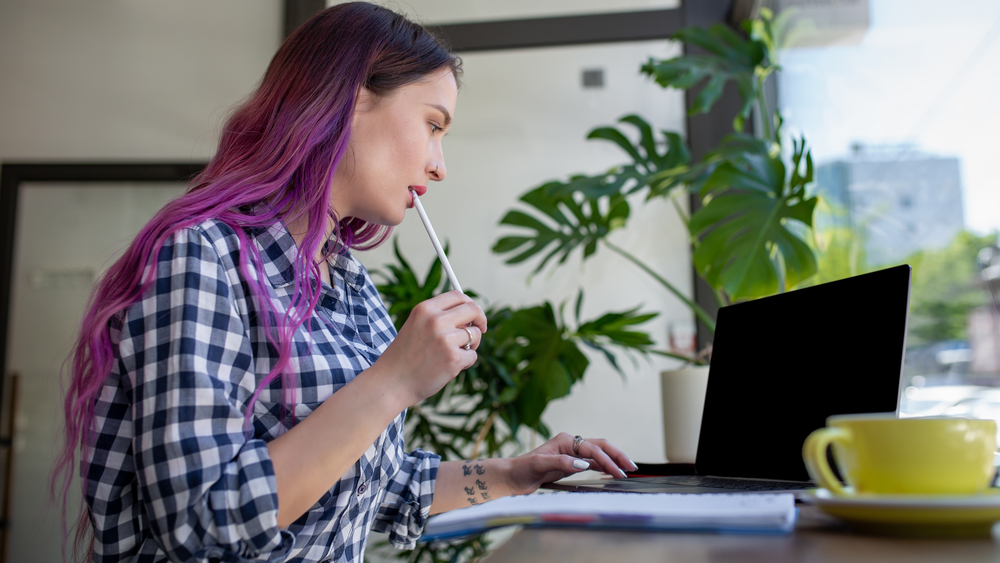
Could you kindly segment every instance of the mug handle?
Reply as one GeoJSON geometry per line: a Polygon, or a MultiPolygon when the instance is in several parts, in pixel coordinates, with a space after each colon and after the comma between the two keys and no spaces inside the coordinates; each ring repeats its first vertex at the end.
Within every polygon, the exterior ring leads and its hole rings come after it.
{"type": "Polygon", "coordinates": [[[803,447],[803,456],[808,473],[813,480],[836,496],[852,496],[851,492],[847,491],[833,473],[827,461],[827,450],[830,444],[834,442],[840,443],[846,447],[850,447],[852,440],[851,434],[845,429],[833,427],[816,429],[807,438],[803,447]]]}

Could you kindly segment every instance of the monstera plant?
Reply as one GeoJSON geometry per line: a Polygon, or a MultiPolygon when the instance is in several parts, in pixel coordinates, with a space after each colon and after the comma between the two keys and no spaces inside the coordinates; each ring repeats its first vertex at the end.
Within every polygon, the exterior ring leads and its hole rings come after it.
{"type": "Polygon", "coordinates": [[[804,138],[792,140],[790,149],[783,145],[781,114],[767,105],[763,88],[768,77],[779,69],[776,62],[776,38],[782,35],[787,20],[762,8],[760,17],[744,22],[742,34],[720,23],[706,30],[694,27],[681,30],[673,37],[700,52],[664,60],[649,59],[640,70],[664,88],[698,89],[689,114],[708,112],[719,99],[726,85],[733,82],[743,102],[733,122],[733,133],[699,159],[693,159],[679,132],[663,131],[658,134],[646,120],[636,114],[622,117],[619,126],[595,128],[587,137],[617,144],[631,160],[594,175],[573,175],[566,180],[549,182],[530,190],[519,199],[527,208],[510,210],[500,223],[520,230],[496,240],[493,251],[506,256],[510,265],[537,259],[536,273],[551,264],[561,264],[578,248],[587,260],[602,246],[628,259],[688,306],[708,330],[715,331],[711,315],[625,248],[619,247],[607,238],[617,229],[627,228],[632,203],[641,196],[646,201],[662,198],[672,201],[691,237],[693,263],[698,274],[712,287],[719,305],[772,294],[792,287],[817,272],[816,257],[806,239],[811,229],[816,199],[805,190],[814,177],[812,159],[804,138]],[[678,199],[693,193],[700,204],[689,216],[678,199]],[[759,117],[759,135],[751,135],[744,130],[754,111],[759,117]]]}

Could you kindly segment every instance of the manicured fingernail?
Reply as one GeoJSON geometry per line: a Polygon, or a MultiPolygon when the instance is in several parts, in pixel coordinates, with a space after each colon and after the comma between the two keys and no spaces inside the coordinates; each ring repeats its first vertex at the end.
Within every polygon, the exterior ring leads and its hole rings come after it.
{"type": "Polygon", "coordinates": [[[639,470],[637,464],[630,459],[629,458],[629,463],[632,465],[633,471],[639,470]]]}
{"type": "Polygon", "coordinates": [[[572,463],[573,467],[577,469],[584,470],[590,467],[589,463],[581,459],[575,459],[572,463]]]}
{"type": "Polygon", "coordinates": [[[619,472],[620,472],[622,477],[625,478],[627,478],[628,477],[626,473],[620,468],[618,468],[619,472]]]}

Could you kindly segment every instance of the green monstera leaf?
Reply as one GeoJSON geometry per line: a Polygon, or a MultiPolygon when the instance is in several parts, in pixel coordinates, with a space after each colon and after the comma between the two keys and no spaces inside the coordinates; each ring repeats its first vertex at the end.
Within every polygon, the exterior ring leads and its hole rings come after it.
{"type": "Polygon", "coordinates": [[[601,139],[613,142],[628,154],[633,160],[632,164],[623,166],[622,170],[629,170],[633,171],[636,182],[623,192],[629,194],[640,190],[648,185],[648,177],[658,173],[668,173],[686,166],[690,163],[691,155],[681,136],[675,132],[661,131],[664,138],[662,142],[657,141],[652,126],[643,118],[633,113],[621,118],[618,122],[628,124],[635,128],[639,136],[638,144],[633,145],[625,133],[615,127],[597,127],[588,134],[587,139],[601,139]],[[662,143],[663,151],[658,148],[662,143]]]}
{"type": "Polygon", "coordinates": [[[651,59],[641,67],[641,72],[652,77],[659,85],[684,90],[690,89],[704,82],[689,110],[690,115],[708,112],[721,96],[727,82],[734,82],[743,101],[733,126],[736,130],[741,131],[756,99],[755,83],[761,67],[767,65],[768,44],[758,39],[746,39],[724,24],[717,24],[708,29],[693,27],[680,30],[672,37],[687,44],[701,48],[706,54],[684,56],[665,60],[651,59]]]}
{"type": "Polygon", "coordinates": [[[629,115],[618,120],[635,128],[639,141],[633,146],[626,133],[615,127],[599,127],[591,131],[587,138],[609,141],[617,145],[632,158],[632,162],[595,175],[576,175],[563,182],[557,181],[549,182],[530,191],[519,199],[529,207],[529,211],[511,210],[502,218],[500,224],[525,229],[527,233],[501,237],[493,246],[494,253],[512,255],[507,260],[507,264],[517,264],[542,255],[534,271],[541,271],[552,259],[562,264],[576,248],[582,248],[584,260],[593,255],[600,241],[627,222],[630,211],[627,196],[649,187],[648,198],[665,195],[680,183],[675,178],[678,171],[689,169],[691,155],[679,134],[663,131],[663,141],[658,141],[650,124],[637,115],[629,115]]]}
{"type": "MultiPolygon", "coordinates": [[[[494,244],[493,251],[499,254],[519,252],[505,261],[509,264],[516,264],[532,258],[554,245],[542,259],[534,271],[541,271],[549,261],[559,255],[558,263],[564,263],[575,248],[582,246],[585,259],[596,251],[598,242],[613,230],[624,225],[630,210],[624,196],[619,195],[606,198],[609,202],[606,212],[601,210],[600,197],[594,198],[572,195],[553,195],[564,187],[560,183],[549,183],[527,193],[519,199],[533,208],[534,216],[519,210],[510,210],[499,223],[503,225],[518,227],[528,230],[529,234],[504,236],[494,244]]],[[[575,177],[571,182],[584,183],[584,177],[575,177]]]]}
{"type": "Polygon", "coordinates": [[[769,295],[795,285],[816,272],[817,266],[814,253],[799,233],[806,227],[810,227],[817,198],[806,196],[805,186],[813,180],[813,163],[804,141],[794,143],[793,166],[790,178],[779,155],[761,151],[750,152],[753,146],[740,139],[735,139],[745,150],[716,165],[703,183],[701,191],[707,203],[690,218],[689,231],[697,242],[693,257],[695,267],[710,285],[723,288],[733,301],[769,295]]]}

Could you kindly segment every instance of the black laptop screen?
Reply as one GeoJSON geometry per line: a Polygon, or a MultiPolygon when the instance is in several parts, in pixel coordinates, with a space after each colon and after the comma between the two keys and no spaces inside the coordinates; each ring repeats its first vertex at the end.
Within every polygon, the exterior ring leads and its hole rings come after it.
{"type": "Polygon", "coordinates": [[[825,418],[834,414],[897,411],[900,381],[905,341],[910,271],[909,266],[901,266],[722,308],[719,312],[696,464],[699,474],[796,480],[809,480],[801,455],[802,444],[810,432],[825,425],[825,418]]]}

